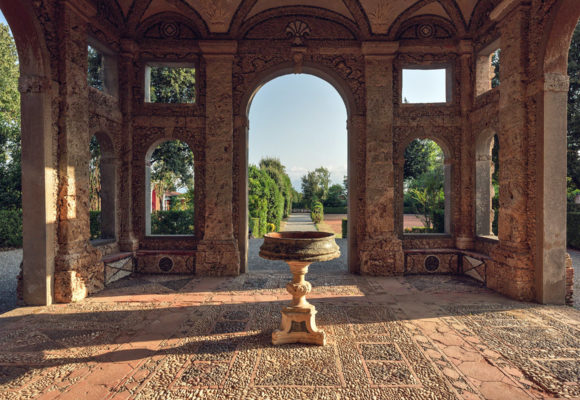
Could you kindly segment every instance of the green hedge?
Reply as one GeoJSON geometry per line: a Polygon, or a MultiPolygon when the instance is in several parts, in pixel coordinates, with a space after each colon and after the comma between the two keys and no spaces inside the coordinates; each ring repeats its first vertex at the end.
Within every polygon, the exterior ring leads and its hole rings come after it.
{"type": "Polygon", "coordinates": [[[171,210],[169,211],[156,211],[151,214],[151,234],[174,235],[194,235],[194,210],[171,210]]]}
{"type": "Polygon", "coordinates": [[[348,221],[345,217],[343,220],[342,218],[342,238],[345,239],[347,238],[348,234],[348,221]]]}
{"type": "Polygon", "coordinates": [[[569,212],[567,215],[567,245],[576,249],[580,249],[580,212],[569,212]]]}
{"type": "Polygon", "coordinates": [[[9,247],[22,247],[22,210],[0,210],[0,248],[9,247]]]}
{"type": "Polygon", "coordinates": [[[101,230],[101,211],[90,211],[90,236],[91,240],[97,239],[101,238],[102,233],[101,230]]]}
{"type": "Polygon", "coordinates": [[[329,207],[325,206],[324,209],[324,213],[327,214],[347,214],[347,208],[346,206],[340,207],[329,207]]]}
{"type": "Polygon", "coordinates": [[[250,218],[249,221],[249,232],[251,235],[251,237],[255,238],[260,236],[260,219],[258,218],[250,218]]]}

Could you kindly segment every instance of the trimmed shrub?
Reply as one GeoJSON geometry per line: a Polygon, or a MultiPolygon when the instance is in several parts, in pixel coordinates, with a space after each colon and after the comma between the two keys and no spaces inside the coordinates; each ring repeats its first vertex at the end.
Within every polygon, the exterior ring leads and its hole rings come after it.
{"type": "Polygon", "coordinates": [[[413,227],[409,228],[405,228],[404,230],[404,233],[430,233],[430,229],[429,231],[426,227],[413,227]]]}
{"type": "Polygon", "coordinates": [[[90,211],[90,239],[92,240],[101,238],[102,234],[101,227],[101,211],[90,211]]]}
{"type": "Polygon", "coordinates": [[[324,213],[327,214],[347,214],[347,208],[346,206],[334,207],[329,207],[325,206],[324,209],[324,213]]]}
{"type": "Polygon", "coordinates": [[[580,212],[569,212],[567,216],[567,245],[576,249],[580,249],[580,212]]]}
{"type": "Polygon", "coordinates": [[[348,230],[348,222],[347,218],[343,218],[345,219],[342,219],[342,238],[345,239],[347,238],[348,230]]]}
{"type": "Polygon", "coordinates": [[[159,235],[194,235],[194,210],[171,210],[169,211],[156,211],[151,214],[151,233],[159,235]]]}
{"type": "Polygon", "coordinates": [[[22,247],[22,210],[0,210],[0,248],[9,247],[22,247]]]}
{"type": "Polygon", "coordinates": [[[254,238],[259,237],[260,233],[260,219],[258,218],[250,218],[249,223],[249,232],[250,236],[254,238]]]}
{"type": "Polygon", "coordinates": [[[324,208],[321,202],[318,201],[313,204],[311,213],[311,217],[312,221],[316,224],[321,223],[324,218],[324,211],[323,213],[324,208]]]}

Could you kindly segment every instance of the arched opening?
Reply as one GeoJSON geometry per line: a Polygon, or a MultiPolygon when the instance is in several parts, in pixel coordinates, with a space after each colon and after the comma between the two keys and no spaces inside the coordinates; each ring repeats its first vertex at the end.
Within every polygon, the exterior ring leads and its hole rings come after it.
{"type": "Polygon", "coordinates": [[[97,133],[91,138],[90,145],[91,160],[89,164],[89,182],[90,186],[89,197],[90,225],[92,243],[95,245],[116,239],[116,160],[113,146],[109,136],[103,133],[97,133]]]}
{"type": "Polygon", "coordinates": [[[569,88],[567,71],[571,39],[580,17],[580,3],[574,0],[563,0],[554,6],[553,16],[547,27],[542,45],[543,58],[540,66],[543,79],[543,91],[540,96],[537,131],[537,140],[540,150],[537,165],[537,172],[540,179],[537,201],[538,216],[536,225],[537,249],[535,256],[536,293],[537,301],[541,303],[564,303],[572,283],[567,277],[566,262],[566,234],[562,228],[566,223],[566,173],[567,167],[566,158],[561,156],[567,152],[567,118],[566,114],[569,88]]]}
{"type": "MultiPolygon", "coordinates": [[[[249,159],[248,148],[252,154],[254,147],[253,130],[257,122],[252,114],[255,100],[262,87],[267,90],[271,83],[274,90],[278,81],[283,86],[285,81],[292,82],[292,79],[303,79],[313,85],[308,89],[323,90],[326,96],[332,97],[332,102],[339,105],[333,116],[325,120],[315,115],[322,104],[310,104],[308,112],[318,125],[327,124],[335,128],[335,137],[330,141],[317,134],[315,126],[303,127],[309,136],[309,141],[287,144],[277,143],[282,140],[292,141],[292,137],[276,137],[276,127],[271,127],[274,131],[271,138],[262,142],[288,147],[291,153],[303,153],[302,157],[311,158],[321,162],[299,169],[298,165],[285,165],[294,192],[303,192],[302,177],[307,186],[311,187],[312,181],[329,181],[323,195],[302,197],[302,201],[294,202],[295,207],[308,207],[315,204],[304,204],[316,196],[331,213],[321,225],[323,230],[331,231],[346,239],[337,239],[342,245],[341,268],[345,270],[359,264],[355,260],[357,251],[351,251],[356,240],[352,238],[353,226],[356,226],[357,216],[350,199],[357,190],[358,185],[355,179],[350,179],[353,175],[353,153],[350,144],[352,140],[350,120],[354,102],[352,96],[343,83],[330,72],[316,66],[307,65],[302,67],[304,74],[285,77],[293,72],[293,66],[284,66],[265,72],[242,101],[242,110],[248,116],[250,129],[241,134],[239,165],[240,175],[239,243],[243,273],[252,268],[248,263],[249,230],[251,213],[249,208],[253,206],[249,198],[248,173],[255,174],[253,169],[248,170],[250,164],[255,163],[260,164],[260,156],[253,156],[255,160],[249,159]],[[331,163],[321,160],[319,155],[334,146],[342,148],[341,160],[335,160],[331,163]],[[295,150],[297,145],[302,145],[302,151],[295,150]],[[315,150],[308,156],[308,148],[315,150]],[[282,77],[280,81],[276,79],[282,77]]],[[[274,97],[284,104],[294,123],[299,120],[308,121],[303,114],[297,112],[294,105],[303,105],[311,99],[291,83],[290,88],[297,89],[296,98],[290,98],[284,90],[276,90],[274,97]]],[[[262,156],[278,158],[275,154],[266,153],[262,156]]],[[[310,216],[306,215],[304,220],[309,220],[310,216]]],[[[251,227],[253,236],[255,228],[251,227]]]]}
{"type": "Polygon", "coordinates": [[[405,155],[403,177],[403,187],[404,233],[411,234],[450,233],[451,167],[447,153],[436,141],[429,139],[415,139],[409,143],[405,150],[405,155]]]}
{"type": "Polygon", "coordinates": [[[21,143],[20,102],[20,93],[18,92],[19,64],[16,46],[9,27],[4,21],[0,21],[0,59],[2,60],[0,78],[0,266],[0,313],[7,311],[15,307],[17,300],[17,277],[20,271],[20,264],[22,260],[22,230],[21,143]]]}
{"type": "Polygon", "coordinates": [[[491,132],[486,131],[481,134],[476,144],[476,163],[475,167],[476,179],[476,235],[486,237],[497,238],[498,234],[499,200],[499,136],[491,132]]]}
{"type": "Polygon", "coordinates": [[[194,228],[195,224],[194,213],[195,206],[194,201],[194,158],[193,153],[187,143],[177,140],[164,140],[154,144],[146,154],[146,191],[146,197],[145,201],[146,209],[146,235],[194,235],[194,228]]]}
{"type": "Polygon", "coordinates": [[[56,162],[53,149],[54,145],[52,128],[49,59],[42,31],[31,5],[26,2],[16,2],[8,0],[0,0],[0,8],[12,32],[18,53],[20,104],[21,155],[22,175],[21,183],[22,191],[22,241],[23,253],[21,282],[22,294],[25,303],[31,305],[43,305],[53,303],[54,258],[56,250],[56,194],[54,182],[56,171],[56,162]]]}

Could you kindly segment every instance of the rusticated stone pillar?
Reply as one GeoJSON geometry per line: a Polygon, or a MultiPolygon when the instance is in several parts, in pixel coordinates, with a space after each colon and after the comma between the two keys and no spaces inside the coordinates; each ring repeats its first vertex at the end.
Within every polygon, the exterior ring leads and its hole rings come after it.
{"type": "Polygon", "coordinates": [[[499,129],[500,145],[499,156],[500,204],[498,234],[500,245],[493,253],[494,261],[488,270],[488,287],[517,299],[530,300],[535,299],[534,286],[534,271],[528,233],[529,211],[528,171],[529,137],[530,133],[527,118],[525,82],[528,76],[527,53],[527,32],[529,25],[529,6],[517,6],[506,13],[498,23],[501,34],[502,49],[501,54],[501,76],[499,110],[499,129]]]}
{"type": "Polygon", "coordinates": [[[57,246],[56,239],[56,200],[57,176],[54,159],[51,108],[51,83],[48,78],[36,76],[22,75],[19,82],[22,110],[22,191],[23,213],[23,237],[22,296],[26,305],[50,305],[53,301],[54,260],[57,246]]]}
{"type": "Polygon", "coordinates": [[[118,191],[119,195],[120,217],[118,242],[121,251],[127,251],[131,252],[136,250],[138,246],[138,242],[133,231],[133,195],[131,174],[132,168],[133,148],[132,144],[133,134],[133,90],[136,85],[134,81],[135,77],[134,64],[134,60],[138,49],[136,43],[130,40],[125,39],[121,41],[121,52],[119,56],[118,66],[119,70],[119,103],[121,112],[123,116],[122,127],[122,140],[121,151],[119,156],[120,160],[119,183],[123,190],[118,191]]]}
{"type": "MultiPolygon", "coordinates": [[[[471,42],[467,41],[462,41],[459,46],[460,58],[459,56],[460,70],[460,105],[462,120],[461,149],[458,155],[460,168],[456,173],[460,174],[461,190],[454,195],[458,197],[454,200],[455,206],[460,207],[459,220],[454,222],[456,247],[460,249],[472,249],[474,245],[474,235],[475,231],[474,226],[475,217],[474,212],[474,192],[475,188],[474,181],[474,165],[473,161],[475,156],[474,140],[473,135],[469,121],[469,115],[472,108],[473,98],[473,76],[472,72],[473,66],[473,50],[471,42]]],[[[446,204],[446,209],[450,211],[451,205],[446,204]]],[[[446,225],[446,232],[449,232],[450,227],[446,225]]],[[[446,192],[445,201],[449,201],[446,192]]],[[[446,178],[446,183],[450,180],[446,178]]]]}
{"type": "Polygon", "coordinates": [[[90,233],[89,210],[89,139],[88,119],[87,49],[86,22],[84,13],[94,12],[89,3],[81,10],[67,0],[60,3],[59,22],[59,42],[60,118],[59,125],[58,158],[59,191],[58,196],[58,252],[55,264],[55,301],[60,302],[68,302],[80,300],[92,292],[103,288],[104,274],[103,266],[100,261],[101,253],[89,245],[90,233]]]}
{"type": "Polygon", "coordinates": [[[376,275],[395,275],[402,274],[404,266],[402,243],[395,232],[395,187],[393,153],[393,62],[398,43],[370,43],[363,43],[362,51],[365,56],[366,105],[366,151],[364,220],[365,230],[364,241],[360,247],[361,261],[360,273],[376,275]]]}
{"type": "Polygon", "coordinates": [[[233,57],[237,49],[236,42],[224,41],[205,41],[200,44],[206,66],[206,104],[205,177],[205,223],[202,240],[198,245],[196,257],[196,272],[201,275],[223,276],[240,274],[240,256],[233,232],[233,96],[232,74],[233,70],[233,57]]]}

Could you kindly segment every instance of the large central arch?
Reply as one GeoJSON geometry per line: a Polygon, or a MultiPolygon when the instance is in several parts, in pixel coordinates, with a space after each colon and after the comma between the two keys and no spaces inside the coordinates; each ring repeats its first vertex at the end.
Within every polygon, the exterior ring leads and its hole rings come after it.
{"type": "MultiPolygon", "coordinates": [[[[242,118],[244,122],[241,130],[237,132],[240,136],[237,149],[238,155],[238,193],[236,194],[239,207],[238,235],[241,265],[240,272],[248,272],[248,182],[248,150],[249,132],[248,117],[252,101],[257,92],[267,83],[281,76],[296,73],[296,65],[289,61],[263,71],[258,75],[245,91],[238,108],[239,112],[238,118],[242,118]]],[[[347,129],[348,157],[347,172],[349,189],[348,194],[348,263],[349,271],[355,273],[359,271],[359,262],[356,232],[359,216],[356,200],[359,189],[359,166],[357,162],[356,145],[356,138],[353,132],[352,118],[356,111],[355,99],[347,84],[333,71],[327,67],[312,63],[304,63],[300,69],[300,73],[316,76],[332,85],[342,98],[347,112],[347,129]]]]}

